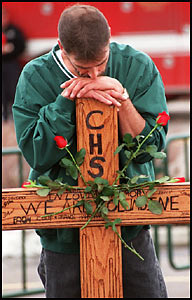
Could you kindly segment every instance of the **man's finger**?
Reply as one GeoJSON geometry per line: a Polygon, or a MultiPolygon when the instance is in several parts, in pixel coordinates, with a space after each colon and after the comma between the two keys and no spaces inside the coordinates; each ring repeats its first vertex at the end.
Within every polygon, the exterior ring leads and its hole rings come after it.
{"type": "Polygon", "coordinates": [[[93,89],[96,90],[98,89],[98,86],[97,88],[93,82],[91,83],[86,84],[79,92],[78,91],[77,97],[80,98],[82,97],[91,90],[93,89]]]}
{"type": "Polygon", "coordinates": [[[114,105],[118,107],[122,106],[121,105],[117,100],[112,97],[107,93],[103,91],[95,90],[91,90],[93,91],[89,91],[84,97],[93,98],[108,105],[114,105]]]}
{"type": "Polygon", "coordinates": [[[66,98],[70,96],[71,98],[75,98],[79,92],[87,83],[91,79],[85,80],[84,80],[81,78],[76,78],[71,80],[69,80],[66,85],[65,83],[60,86],[61,87],[65,88],[66,89],[64,93],[66,98]]]}
{"type": "Polygon", "coordinates": [[[73,78],[65,82],[60,85],[61,88],[65,88],[69,86],[76,78],[73,78]]]}

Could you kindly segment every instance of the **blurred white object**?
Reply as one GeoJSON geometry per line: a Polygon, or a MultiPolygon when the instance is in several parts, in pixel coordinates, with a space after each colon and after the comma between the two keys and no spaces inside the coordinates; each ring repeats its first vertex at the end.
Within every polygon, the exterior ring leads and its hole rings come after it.
{"type": "MultiPolygon", "coordinates": [[[[2,257],[20,257],[21,255],[21,251],[22,231],[20,230],[15,230],[13,231],[3,231],[2,234],[2,257]]],[[[28,257],[38,255],[40,254],[41,250],[40,238],[39,237],[35,232],[35,230],[26,230],[26,241],[25,245],[26,249],[26,253],[28,257]]]]}

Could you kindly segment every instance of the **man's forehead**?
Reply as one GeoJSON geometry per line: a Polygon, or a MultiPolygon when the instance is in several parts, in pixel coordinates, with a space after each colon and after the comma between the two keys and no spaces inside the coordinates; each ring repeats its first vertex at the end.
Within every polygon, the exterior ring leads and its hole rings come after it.
{"type": "Polygon", "coordinates": [[[76,67],[83,69],[89,69],[95,67],[97,67],[101,65],[107,61],[108,59],[108,54],[107,57],[104,58],[101,62],[97,64],[93,64],[89,66],[81,65],[77,65],[79,64],[74,63],[76,67]]]}
{"type": "Polygon", "coordinates": [[[107,47],[103,52],[103,57],[99,60],[101,61],[94,62],[96,61],[87,63],[81,62],[75,59],[75,58],[76,57],[71,57],[71,59],[73,58],[73,63],[76,67],[84,69],[89,69],[95,67],[97,67],[101,65],[107,61],[109,56],[109,47],[107,47]]]}

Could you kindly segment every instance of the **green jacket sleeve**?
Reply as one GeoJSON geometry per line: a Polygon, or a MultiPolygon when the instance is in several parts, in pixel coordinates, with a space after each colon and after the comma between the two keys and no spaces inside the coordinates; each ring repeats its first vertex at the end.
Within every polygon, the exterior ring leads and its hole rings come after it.
{"type": "MultiPolygon", "coordinates": [[[[16,135],[18,144],[26,160],[31,168],[41,173],[45,172],[51,168],[64,156],[66,151],[58,149],[54,140],[54,135],[59,135],[64,137],[72,145],[75,133],[75,103],[67,99],[60,95],[61,90],[52,87],[47,84],[43,78],[42,74],[36,71],[32,68],[26,67],[21,74],[16,90],[15,101],[13,107],[13,116],[14,118],[16,135]]],[[[59,83],[55,85],[59,87],[59,83]]]]}
{"type": "MultiPolygon", "coordinates": [[[[138,60],[135,60],[135,66],[131,68],[136,72],[135,77],[130,71],[124,86],[126,87],[129,92],[130,97],[133,103],[137,110],[145,120],[146,122],[145,128],[143,130],[139,135],[147,136],[152,129],[155,125],[158,114],[164,111],[168,112],[165,95],[163,83],[159,72],[154,64],[150,58],[148,58],[147,63],[143,64],[138,64],[138,60]],[[131,81],[130,82],[130,77],[135,79],[131,81]]],[[[144,148],[148,145],[156,145],[160,152],[165,146],[165,141],[168,128],[168,125],[161,128],[161,130],[157,129],[152,135],[145,143],[142,148],[144,148]]],[[[151,160],[152,158],[149,154],[145,154],[145,153],[138,156],[134,161],[137,163],[144,163],[151,160]]]]}

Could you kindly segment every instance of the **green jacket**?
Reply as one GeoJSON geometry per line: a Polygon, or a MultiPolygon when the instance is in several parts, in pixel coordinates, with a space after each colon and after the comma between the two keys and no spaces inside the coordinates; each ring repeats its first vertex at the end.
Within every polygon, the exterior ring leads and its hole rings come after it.
{"type": "MultiPolygon", "coordinates": [[[[16,91],[15,100],[13,107],[13,114],[18,145],[31,168],[29,179],[33,180],[44,174],[48,175],[53,179],[62,177],[63,181],[76,186],[77,182],[65,174],[65,169],[59,166],[60,159],[64,157],[66,151],[62,151],[57,148],[54,139],[55,135],[59,135],[65,137],[71,145],[70,150],[74,155],[76,152],[76,127],[75,102],[61,96],[62,89],[60,88],[60,84],[75,76],[64,66],[59,58],[59,46],[57,45],[50,52],[31,61],[24,67],[19,79],[16,91]]],[[[146,126],[140,134],[146,136],[154,126],[157,115],[163,111],[167,111],[164,89],[161,77],[156,67],[149,56],[126,45],[120,45],[116,43],[110,43],[110,54],[105,75],[118,79],[121,83],[129,92],[130,98],[137,110],[146,121],[146,126]]],[[[35,230],[40,235],[42,246],[47,249],[52,251],[64,253],[71,253],[79,251],[79,236],[78,229],[47,229],[35,230]]],[[[148,175],[150,181],[154,179],[154,173],[151,155],[142,154],[129,166],[127,173],[129,177],[141,174],[148,175]]],[[[149,144],[155,144],[159,151],[165,146],[165,139],[167,131],[167,125],[161,131],[156,130],[151,138],[146,142],[149,144]]],[[[129,226],[122,228],[122,232],[123,238],[127,241],[135,237],[143,226],[129,226]]],[[[120,167],[123,166],[125,159],[123,151],[120,152],[120,167]]]]}

